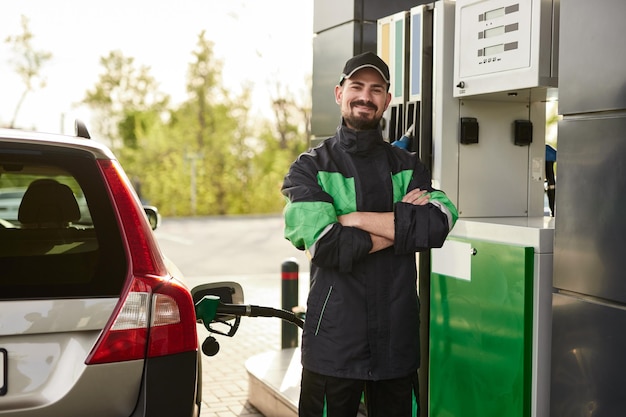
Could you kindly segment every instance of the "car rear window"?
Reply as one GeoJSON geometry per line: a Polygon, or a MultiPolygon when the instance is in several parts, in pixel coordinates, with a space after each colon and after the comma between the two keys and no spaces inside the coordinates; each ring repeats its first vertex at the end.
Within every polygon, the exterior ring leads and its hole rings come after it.
{"type": "Polygon", "coordinates": [[[109,195],[94,157],[90,153],[76,149],[60,149],[48,146],[28,147],[24,145],[8,150],[3,144],[0,154],[0,299],[27,299],[119,296],[125,279],[127,264],[123,242],[109,195]]]}

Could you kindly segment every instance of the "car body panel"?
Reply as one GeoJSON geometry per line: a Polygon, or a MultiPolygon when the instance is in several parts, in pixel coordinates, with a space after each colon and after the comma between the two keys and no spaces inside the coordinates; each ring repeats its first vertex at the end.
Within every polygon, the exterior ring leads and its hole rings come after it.
{"type": "MultiPolygon", "coordinates": [[[[72,376],[61,375],[51,382],[47,390],[43,390],[41,395],[36,397],[23,398],[19,396],[4,398],[0,403],[0,415],[23,417],[39,416],[52,417],[82,416],[99,417],[130,416],[135,408],[144,365],[143,361],[131,361],[119,363],[90,366],[84,366],[74,377],[75,381],[69,390],[64,390],[55,386],[59,379],[72,376]],[[129,375],[139,375],[139,378],[121,384],[129,375]]],[[[71,368],[67,373],[71,374],[71,368]]]]}
{"type": "Polygon", "coordinates": [[[7,395],[0,397],[0,416],[8,409],[11,415],[38,415],[38,409],[45,407],[46,417],[58,411],[59,415],[67,415],[68,407],[78,414],[77,398],[88,406],[84,415],[129,416],[136,405],[144,369],[144,361],[131,361],[112,364],[86,366],[84,362],[110,317],[118,301],[115,297],[101,299],[0,301],[0,348],[7,350],[7,395]],[[90,391],[97,385],[98,396],[87,402],[83,397],[94,396],[90,391]]]}
{"type": "Polygon", "coordinates": [[[93,330],[101,331],[111,315],[119,299],[116,298],[91,299],[38,300],[0,301],[0,345],[3,336],[70,332],[89,331],[93,330]]]}
{"type": "MultiPolygon", "coordinates": [[[[195,396],[199,395],[199,391],[194,394],[195,383],[188,370],[198,366],[201,360],[200,353],[186,352],[180,354],[148,359],[145,368],[146,375],[137,407],[132,417],[141,417],[145,416],[156,417],[162,417],[179,416],[184,417],[193,416],[199,414],[199,408],[194,405],[195,396]]],[[[196,376],[200,382],[200,372],[196,376]]]]}
{"type": "Polygon", "coordinates": [[[33,132],[10,129],[4,129],[0,128],[0,148],[2,142],[10,142],[13,144],[18,140],[25,145],[46,145],[66,149],[70,148],[80,150],[91,153],[96,159],[116,159],[113,153],[104,145],[96,141],[82,138],[73,138],[66,136],[47,133],[33,132]]]}

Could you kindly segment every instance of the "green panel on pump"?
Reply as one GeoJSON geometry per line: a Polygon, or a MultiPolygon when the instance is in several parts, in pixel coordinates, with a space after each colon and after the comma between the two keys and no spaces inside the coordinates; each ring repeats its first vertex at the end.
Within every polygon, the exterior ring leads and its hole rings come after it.
{"type": "Polygon", "coordinates": [[[530,417],[531,402],[531,383],[533,296],[533,248],[473,240],[449,239],[466,245],[473,250],[474,255],[468,255],[471,259],[471,273],[464,278],[454,277],[433,273],[431,282],[429,396],[430,417],[530,417]]]}

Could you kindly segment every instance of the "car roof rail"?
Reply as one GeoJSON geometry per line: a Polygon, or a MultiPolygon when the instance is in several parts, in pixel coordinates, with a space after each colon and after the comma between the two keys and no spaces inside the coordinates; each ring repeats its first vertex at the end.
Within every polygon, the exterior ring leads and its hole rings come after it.
{"type": "Polygon", "coordinates": [[[76,136],[88,139],[92,139],[87,128],[85,124],[80,120],[76,119],[75,122],[75,128],[76,136]]]}

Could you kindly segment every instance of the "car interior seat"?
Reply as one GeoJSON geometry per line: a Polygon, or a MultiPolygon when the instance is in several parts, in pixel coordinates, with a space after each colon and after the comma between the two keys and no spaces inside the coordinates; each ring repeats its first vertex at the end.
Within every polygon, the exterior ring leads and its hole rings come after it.
{"type": "Polygon", "coordinates": [[[18,212],[18,219],[24,228],[67,228],[71,222],[75,222],[79,220],[81,216],[79,207],[71,188],[52,179],[39,179],[32,182],[28,187],[22,199],[18,212]]]}
{"type": "Polygon", "coordinates": [[[52,282],[61,282],[69,284],[77,283],[93,275],[100,258],[98,242],[93,228],[88,230],[82,229],[73,223],[81,220],[81,215],[79,205],[70,187],[55,180],[45,178],[32,181],[24,193],[18,211],[18,219],[21,227],[0,229],[0,282],[18,282],[22,285],[48,285],[52,282]]]}

